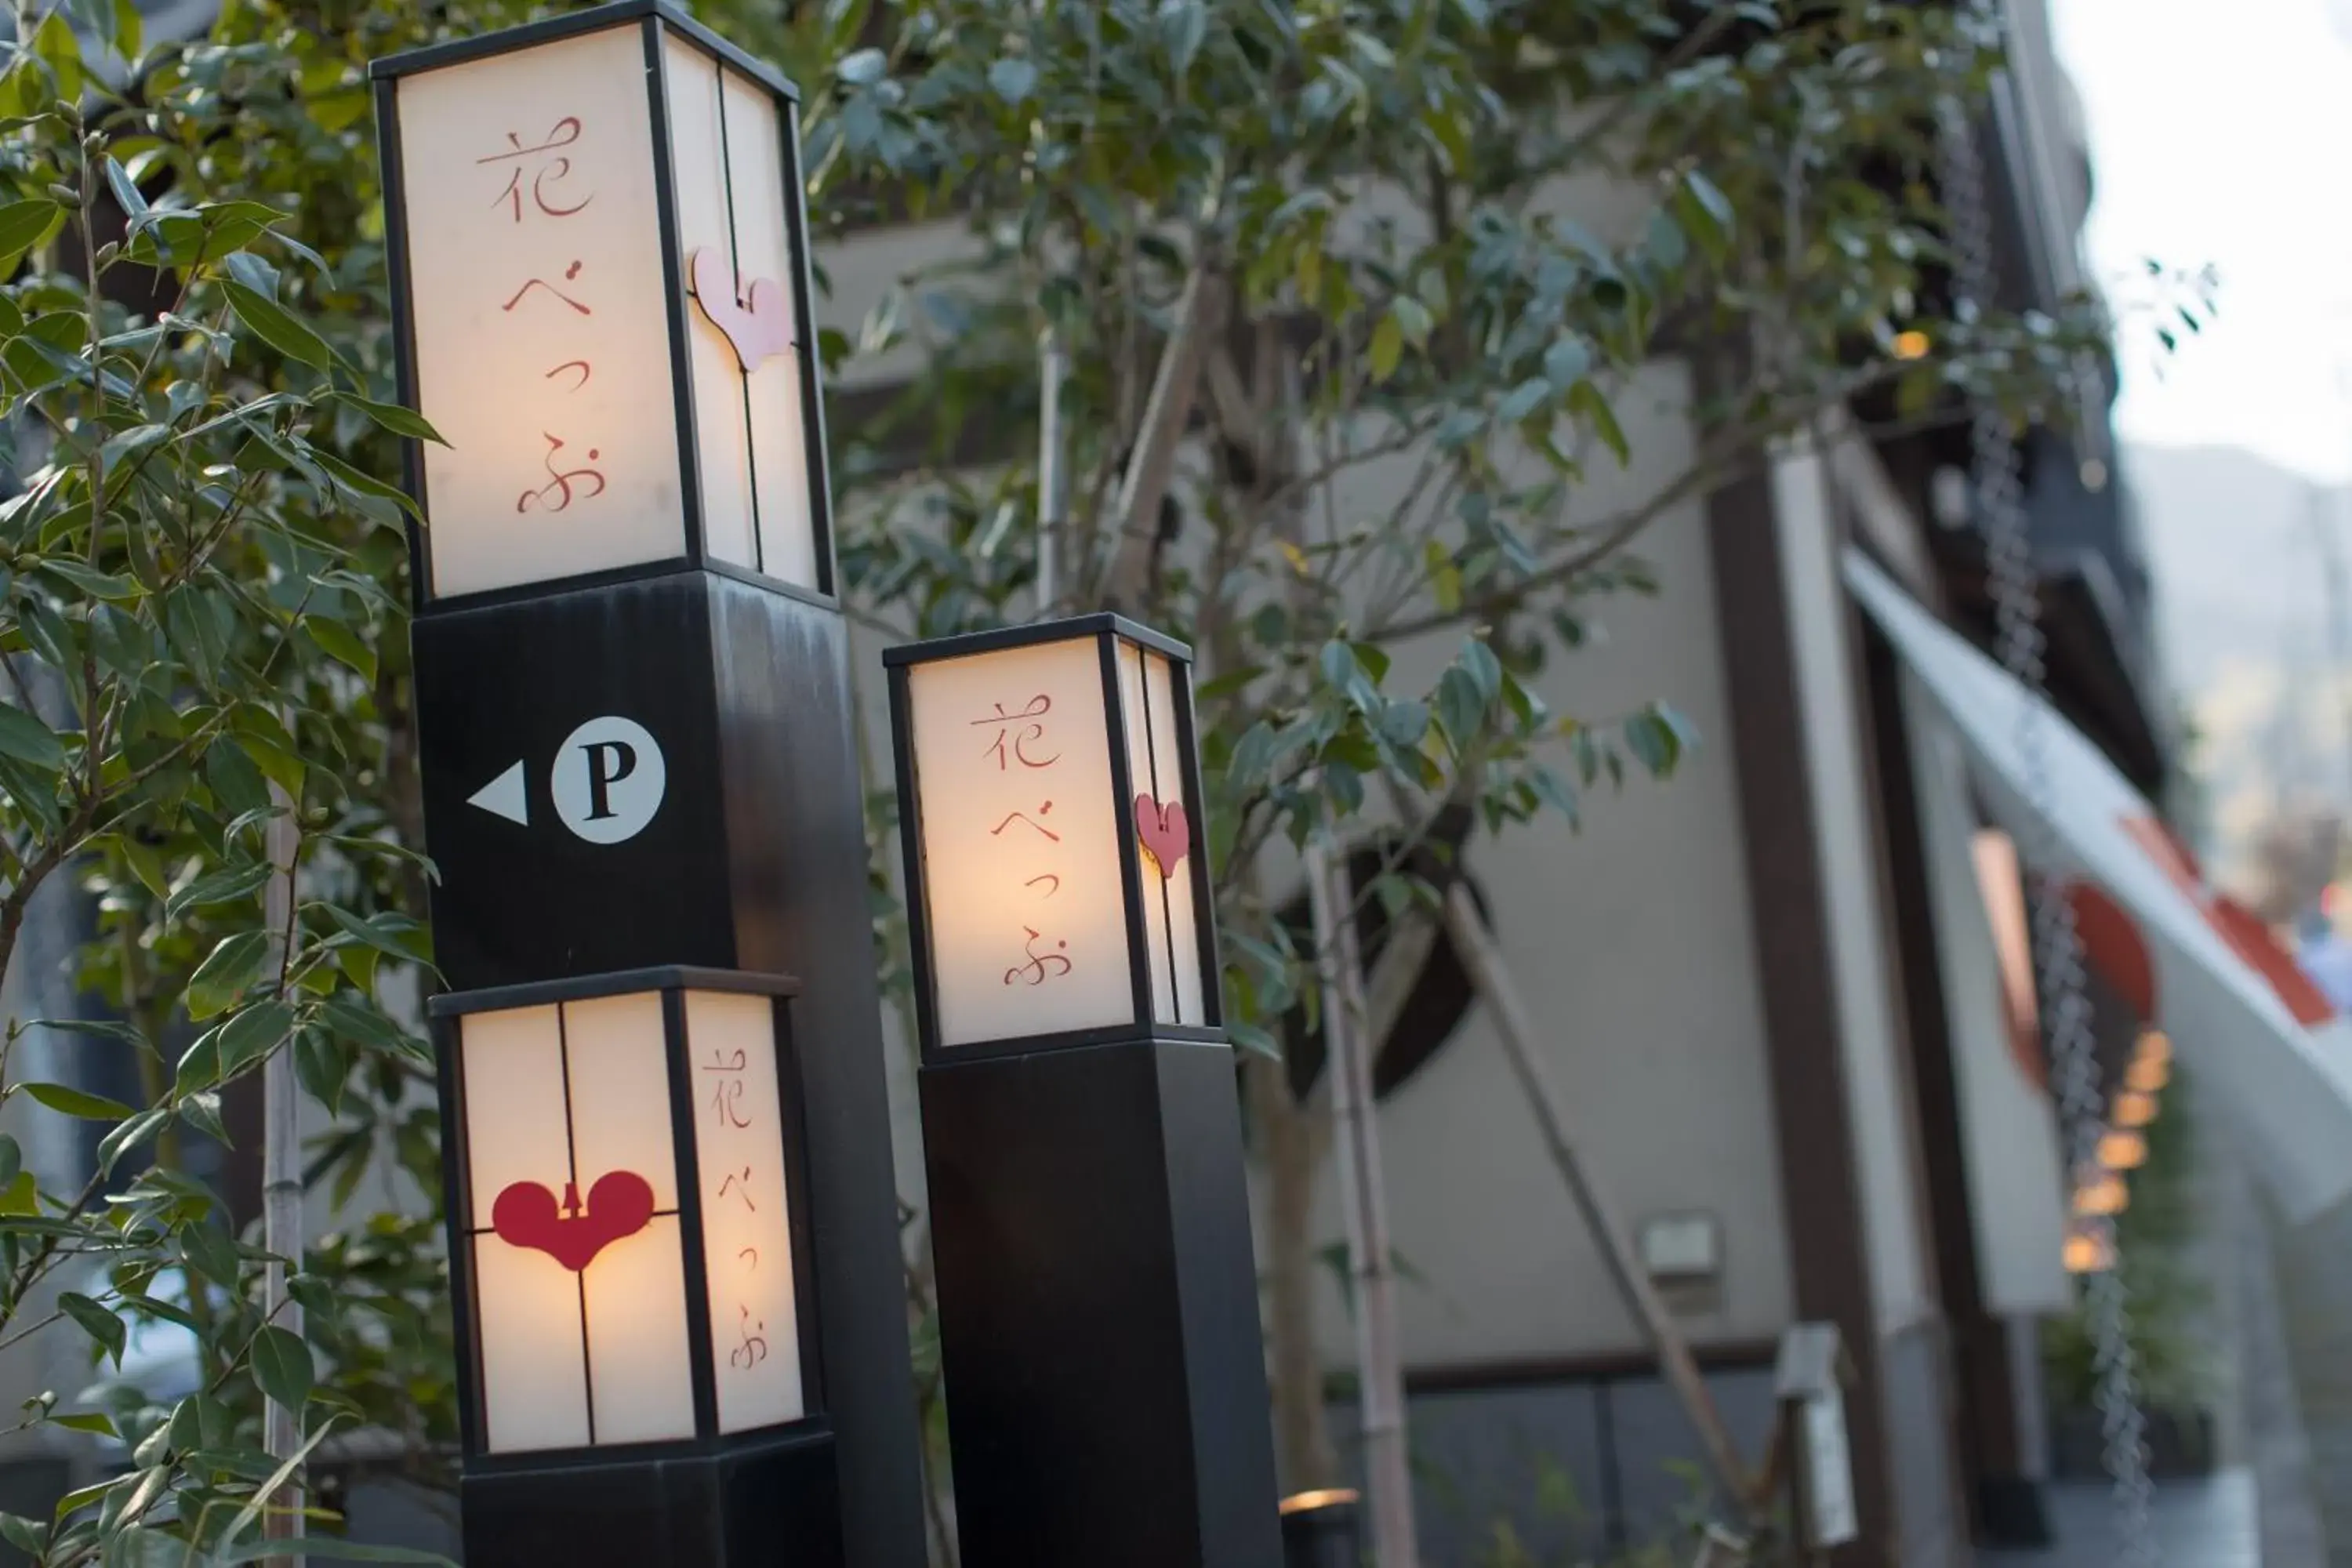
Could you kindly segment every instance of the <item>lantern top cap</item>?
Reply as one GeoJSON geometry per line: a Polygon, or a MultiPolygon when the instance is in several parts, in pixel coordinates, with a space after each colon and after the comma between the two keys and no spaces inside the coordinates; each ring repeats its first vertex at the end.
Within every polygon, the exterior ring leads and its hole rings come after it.
{"type": "Polygon", "coordinates": [[[433,45],[377,58],[369,63],[370,79],[382,81],[506,54],[652,16],[797,106],[801,100],[797,87],[772,64],[744,51],[691,16],[676,0],[613,0],[606,4],[475,37],[433,45]]]}
{"type": "Polygon", "coordinates": [[[427,1014],[435,1019],[652,992],[686,990],[789,997],[799,995],[802,983],[794,976],[681,965],[666,965],[441,994],[428,1000],[427,1014]]]}
{"type": "Polygon", "coordinates": [[[901,645],[884,651],[883,661],[887,668],[898,668],[1044,644],[1112,635],[1188,664],[1193,659],[1192,647],[1116,614],[1104,612],[901,645]]]}

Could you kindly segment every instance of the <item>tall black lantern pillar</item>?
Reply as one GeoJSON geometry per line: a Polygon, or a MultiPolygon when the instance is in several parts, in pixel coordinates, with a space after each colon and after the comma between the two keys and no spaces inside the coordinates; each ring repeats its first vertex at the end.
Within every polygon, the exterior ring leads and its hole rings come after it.
{"type": "Polygon", "coordinates": [[[1186,647],[1114,616],[1098,616],[901,647],[887,654],[922,1047],[920,1086],[960,1536],[967,1568],[1273,1568],[1282,1558],[1233,1056],[1222,1029],[1186,647]]]}
{"type": "MultiPolygon", "coordinates": [[[[793,1014],[804,1118],[809,1387],[822,1389],[847,1568],[919,1568],[924,1558],[921,1494],[872,949],[866,908],[862,792],[849,721],[845,626],[834,591],[830,523],[793,88],[662,0],[628,0],[375,63],[402,395],[445,438],[412,446],[407,481],[426,519],[414,537],[415,683],[438,966],[459,993],[557,984],[666,965],[805,977],[793,1014]]],[[[631,1496],[679,1520],[723,1497],[726,1454],[698,1415],[691,1437],[596,1447],[599,1506],[631,1496]]],[[[754,1514],[723,1510],[720,1554],[644,1557],[591,1529],[564,1557],[522,1556],[474,1542],[473,1568],[814,1562],[799,1541],[740,1533],[754,1514]]],[[[490,1450],[483,1431],[467,1479],[468,1502],[530,1462],[490,1450]]],[[[548,1507],[589,1469],[556,1466],[548,1507]]],[[[477,1197],[452,1179],[453,1217],[477,1197]]]]}

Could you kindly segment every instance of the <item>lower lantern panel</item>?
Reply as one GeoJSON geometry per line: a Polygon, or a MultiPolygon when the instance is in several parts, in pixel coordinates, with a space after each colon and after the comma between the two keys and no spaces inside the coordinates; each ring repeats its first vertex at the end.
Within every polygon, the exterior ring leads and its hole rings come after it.
{"type": "Polygon", "coordinates": [[[637,1233],[602,1250],[584,1271],[574,1273],[546,1255],[509,1245],[493,1234],[476,1237],[473,1255],[478,1297],[484,1303],[478,1342],[488,1447],[493,1453],[691,1438],[695,1426],[678,1221],[663,1215],[637,1233]]]}

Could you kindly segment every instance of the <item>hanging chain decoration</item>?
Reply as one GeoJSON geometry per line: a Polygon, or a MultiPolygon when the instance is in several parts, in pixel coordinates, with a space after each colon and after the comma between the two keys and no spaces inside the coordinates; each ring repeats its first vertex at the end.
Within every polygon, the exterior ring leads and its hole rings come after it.
{"type": "MultiPolygon", "coordinates": [[[[2098,1146],[2106,1129],[2102,1082],[2086,990],[2083,948],[2071,900],[2051,868],[2057,863],[2052,779],[2046,748],[2044,636],[2039,618],[2039,589],[2024,502],[2021,454],[2007,416],[1988,400],[1977,399],[1970,423],[1971,489],[1986,541],[2000,662],[2031,695],[2021,707],[2014,739],[2024,776],[2030,829],[2021,848],[2030,875],[2032,944],[2044,1006],[2072,1197],[2102,1174],[2098,1146]]],[[[2122,1277],[2113,1215],[2074,1215],[2069,1234],[2095,1253],[2082,1279],[2095,1355],[2095,1402],[2102,1422],[2105,1463],[2114,1487],[2116,1563],[2126,1568],[2155,1568],[2143,1418],[2137,1394],[2127,1289],[2122,1277]]],[[[1947,97],[1939,110],[1940,163],[1953,243],[1957,320],[1970,323],[1994,299],[1992,230],[1979,150],[1968,106],[1957,97],[1947,97]]],[[[1990,0],[1969,0],[1972,12],[1996,27],[2000,19],[1990,0]]]]}

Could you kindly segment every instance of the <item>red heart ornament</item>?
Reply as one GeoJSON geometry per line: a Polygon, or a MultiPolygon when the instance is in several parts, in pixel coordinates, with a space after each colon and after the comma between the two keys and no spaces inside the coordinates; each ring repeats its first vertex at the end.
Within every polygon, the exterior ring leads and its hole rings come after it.
{"type": "Polygon", "coordinates": [[[769,279],[753,279],[747,289],[739,288],[728,258],[711,247],[699,247],[689,258],[689,271],[695,295],[706,317],[729,339],[745,373],[753,371],[769,357],[787,353],[791,346],[791,327],[787,300],[781,285],[769,279]]]}
{"type": "Polygon", "coordinates": [[[1137,795],[1134,804],[1135,823],[1140,842],[1165,877],[1171,876],[1190,849],[1189,817],[1181,802],[1161,805],[1149,794],[1137,795]]]}
{"type": "Polygon", "coordinates": [[[647,1180],[631,1171],[614,1171],[599,1178],[591,1188],[583,1209],[574,1184],[567,1184],[562,1212],[554,1195],[544,1185],[530,1182],[513,1183],[499,1194],[492,1209],[493,1229],[500,1238],[516,1247],[543,1251],[570,1271],[582,1272],[605,1247],[645,1229],[654,1215],[655,1197],[647,1180]]]}

